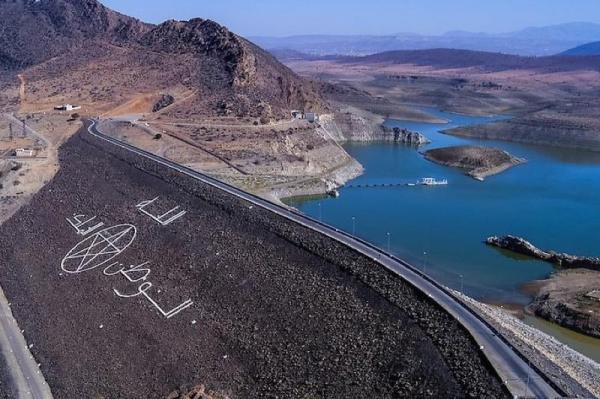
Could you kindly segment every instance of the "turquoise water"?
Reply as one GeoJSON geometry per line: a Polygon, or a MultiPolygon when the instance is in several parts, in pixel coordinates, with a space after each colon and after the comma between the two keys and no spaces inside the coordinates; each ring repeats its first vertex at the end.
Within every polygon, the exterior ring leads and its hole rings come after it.
{"type": "Polygon", "coordinates": [[[424,133],[434,142],[418,150],[463,144],[482,144],[503,149],[518,157],[526,158],[529,162],[480,182],[466,176],[459,170],[429,163],[414,148],[388,143],[348,144],[345,149],[365,167],[365,173],[340,190],[340,198],[290,199],[287,203],[314,217],[360,237],[391,251],[422,269],[447,285],[459,289],[480,300],[524,304],[530,300],[519,288],[525,283],[546,277],[554,270],[552,265],[514,255],[488,247],[482,243],[488,236],[510,234],[525,237],[541,248],[553,249],[581,255],[600,256],[600,153],[562,149],[505,142],[458,138],[440,133],[442,129],[488,123],[504,117],[472,117],[427,109],[432,114],[450,122],[446,124],[435,124],[390,120],[387,125],[403,127],[424,133]],[[356,188],[351,185],[413,182],[422,177],[448,178],[450,184],[445,187],[356,188]]]}

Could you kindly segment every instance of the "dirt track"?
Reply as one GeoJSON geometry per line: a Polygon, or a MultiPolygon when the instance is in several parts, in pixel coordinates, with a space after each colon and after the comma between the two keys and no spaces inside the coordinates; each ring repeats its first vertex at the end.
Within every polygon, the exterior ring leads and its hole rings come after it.
{"type": "Polygon", "coordinates": [[[213,189],[80,134],[71,139],[60,151],[61,168],[54,180],[0,230],[0,282],[13,306],[13,312],[28,339],[56,398],[89,397],[166,397],[173,389],[201,384],[232,397],[465,397],[504,397],[504,391],[458,323],[394,276],[349,249],[213,189]],[[65,219],[84,212],[109,226],[130,223],[138,229],[134,242],[116,260],[126,265],[150,261],[150,296],[166,310],[189,299],[194,303],[167,321],[145,297],[119,298],[112,290],[134,296],[141,285],[127,281],[121,275],[107,276],[102,267],[74,275],[61,270],[61,260],[81,239],[65,219]],[[188,213],[165,228],[137,210],[136,204],[159,196],[162,210],[178,205],[188,213]]]}

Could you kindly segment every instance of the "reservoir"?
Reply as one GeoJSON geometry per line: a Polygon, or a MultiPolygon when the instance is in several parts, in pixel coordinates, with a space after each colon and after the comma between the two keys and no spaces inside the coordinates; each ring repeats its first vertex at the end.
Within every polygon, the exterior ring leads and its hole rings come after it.
{"type": "Polygon", "coordinates": [[[449,123],[439,124],[394,120],[387,121],[386,126],[405,128],[425,134],[433,142],[418,149],[400,144],[389,143],[347,144],[344,148],[365,167],[365,173],[339,190],[340,198],[294,198],[286,202],[312,217],[356,235],[390,251],[428,273],[442,283],[483,301],[526,305],[532,299],[520,290],[522,284],[547,277],[554,269],[553,265],[488,247],[483,242],[488,236],[510,234],[524,237],[539,247],[579,255],[600,256],[600,153],[506,142],[455,137],[440,132],[446,129],[492,122],[505,117],[473,117],[426,109],[429,113],[449,123]],[[476,144],[500,148],[528,162],[480,182],[467,176],[460,170],[435,164],[424,159],[420,152],[434,148],[467,144],[476,144]],[[363,187],[369,185],[413,183],[424,177],[449,180],[448,186],[425,187],[421,186],[363,187]]]}

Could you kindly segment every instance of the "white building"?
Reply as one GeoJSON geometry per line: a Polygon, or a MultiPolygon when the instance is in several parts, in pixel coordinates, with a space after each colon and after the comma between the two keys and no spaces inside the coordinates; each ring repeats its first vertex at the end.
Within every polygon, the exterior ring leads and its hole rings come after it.
{"type": "Polygon", "coordinates": [[[33,157],[34,155],[34,150],[32,149],[19,148],[15,150],[15,153],[16,157],[33,157]]]}
{"type": "Polygon", "coordinates": [[[296,119],[302,119],[304,118],[304,114],[303,111],[297,110],[292,110],[291,113],[293,118],[296,119]]]}
{"type": "Polygon", "coordinates": [[[77,110],[81,109],[81,106],[73,105],[69,104],[65,104],[60,106],[55,107],[55,110],[64,111],[70,111],[77,110]]]}
{"type": "Polygon", "coordinates": [[[318,122],[319,120],[319,115],[315,113],[309,112],[305,114],[305,118],[308,122],[313,123],[318,122]]]}

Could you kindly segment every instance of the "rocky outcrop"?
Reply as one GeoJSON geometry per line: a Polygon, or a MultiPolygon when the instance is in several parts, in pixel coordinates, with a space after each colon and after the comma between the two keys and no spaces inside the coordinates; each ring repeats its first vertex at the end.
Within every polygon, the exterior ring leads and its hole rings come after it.
{"type": "Polygon", "coordinates": [[[152,112],[157,112],[173,104],[175,100],[175,99],[172,95],[166,94],[162,94],[158,101],[155,103],[153,107],[152,112]]]}
{"type": "Polygon", "coordinates": [[[228,396],[215,392],[208,390],[204,385],[200,385],[195,387],[190,391],[185,394],[185,390],[175,391],[168,395],[166,399],[228,399],[228,396]]]}
{"type": "Polygon", "coordinates": [[[389,134],[389,133],[393,134],[393,141],[397,143],[401,143],[413,146],[419,146],[431,143],[431,141],[427,137],[420,133],[411,131],[407,129],[403,128],[393,127],[395,128],[385,128],[384,131],[389,134]]]}
{"type": "Polygon", "coordinates": [[[533,303],[528,306],[528,310],[537,316],[556,323],[564,327],[592,336],[600,338],[600,298],[596,296],[597,288],[600,283],[600,272],[582,269],[560,271],[552,275],[550,279],[543,281],[533,303]]]}
{"type": "Polygon", "coordinates": [[[513,252],[540,259],[560,266],[566,268],[582,268],[600,271],[600,258],[596,257],[589,257],[577,256],[551,251],[545,251],[538,248],[523,238],[508,235],[500,237],[490,237],[486,240],[486,244],[508,250],[513,252]]]}
{"type": "Polygon", "coordinates": [[[499,149],[479,146],[455,146],[430,150],[424,153],[425,158],[436,163],[447,166],[460,168],[466,170],[466,174],[478,180],[482,181],[489,176],[500,173],[512,167],[526,162],[526,160],[514,157],[507,152],[499,149]]]}
{"type": "Polygon", "coordinates": [[[350,112],[339,112],[335,114],[334,119],[330,122],[335,123],[335,127],[327,126],[328,130],[340,131],[343,141],[366,142],[382,140],[385,134],[382,124],[384,120],[374,115],[358,110],[354,110],[350,112]]]}

